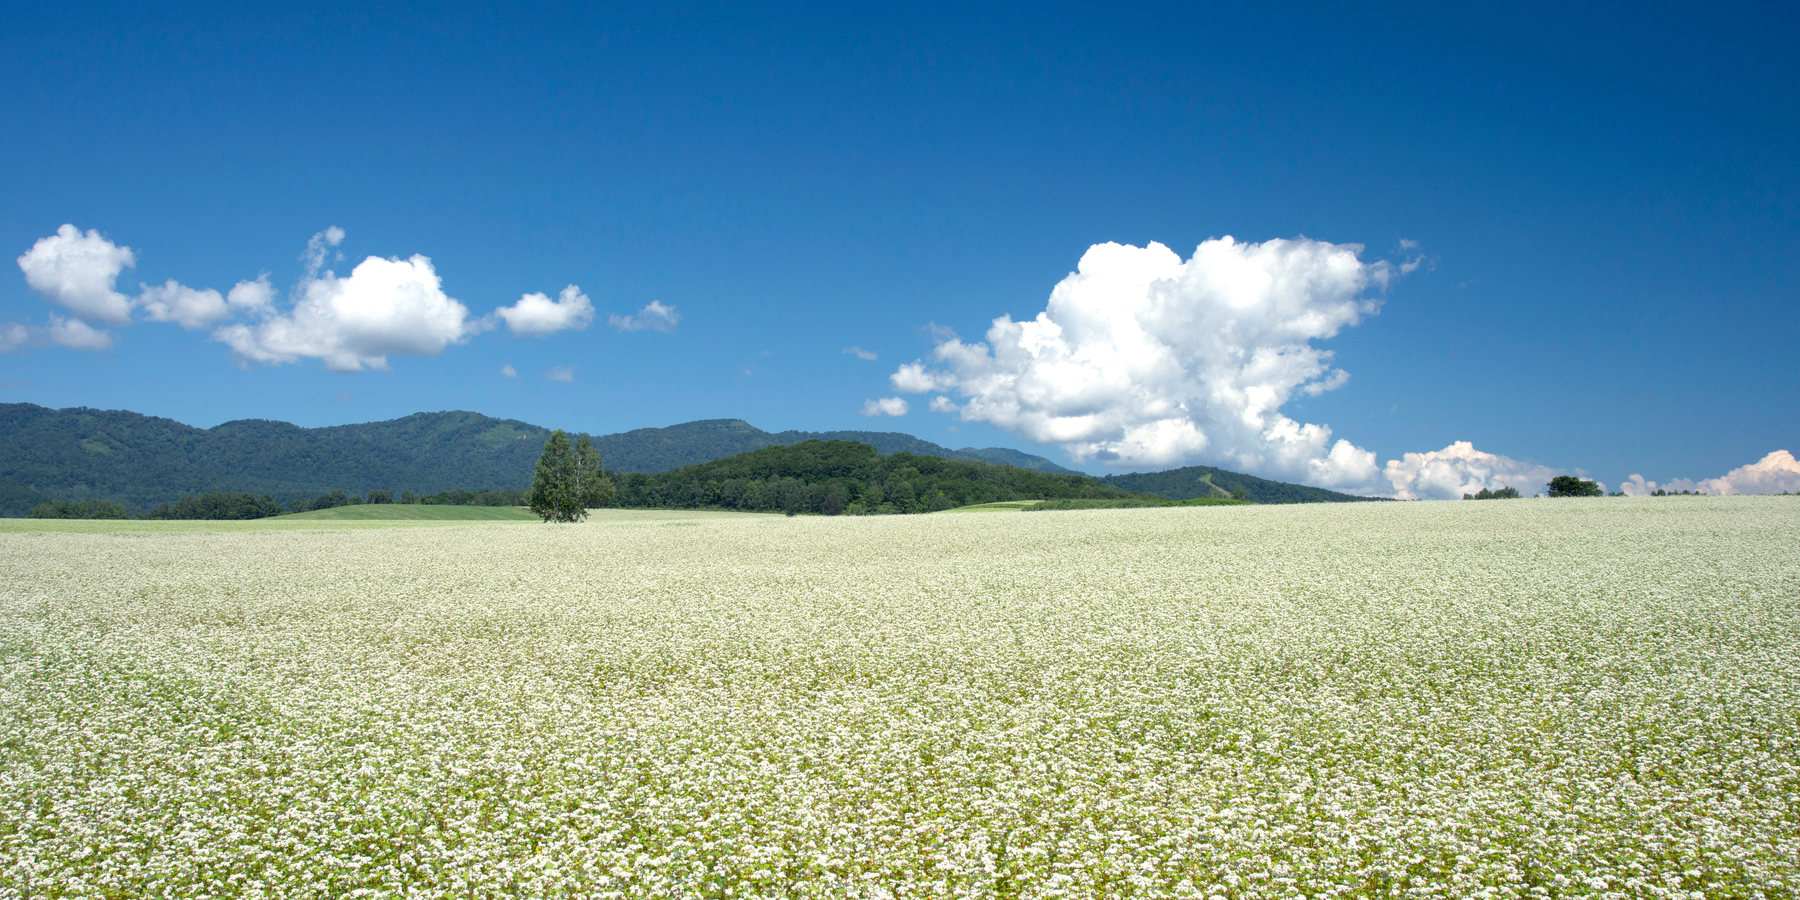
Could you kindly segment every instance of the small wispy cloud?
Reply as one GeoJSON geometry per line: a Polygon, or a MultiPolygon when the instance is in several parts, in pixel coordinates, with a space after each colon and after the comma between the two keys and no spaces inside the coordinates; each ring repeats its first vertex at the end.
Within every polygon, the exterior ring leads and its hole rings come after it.
{"type": "Polygon", "coordinates": [[[909,404],[905,399],[898,397],[889,397],[876,400],[866,400],[861,412],[864,416],[873,417],[883,415],[898,417],[906,414],[909,410],[909,404]]]}
{"type": "Polygon", "coordinates": [[[843,349],[843,353],[854,356],[862,360],[869,361],[877,360],[877,352],[866,350],[858,346],[852,346],[843,349]]]}
{"type": "Polygon", "coordinates": [[[681,318],[674,306],[663,304],[659,301],[653,301],[633,315],[627,317],[612,313],[609,317],[608,325],[621,332],[630,332],[644,330],[654,330],[667,333],[673,330],[681,318]]]}
{"type": "Polygon", "coordinates": [[[341,392],[331,399],[333,403],[343,403],[348,401],[351,399],[351,395],[346,392],[341,392]]]}
{"type": "Polygon", "coordinates": [[[517,370],[510,364],[506,364],[501,367],[501,374],[508,379],[516,378],[518,374],[517,370]]]}
{"type": "Polygon", "coordinates": [[[575,366],[558,366],[552,368],[545,373],[545,377],[549,380],[559,382],[569,383],[575,381],[575,366]]]}
{"type": "Polygon", "coordinates": [[[32,386],[32,382],[25,380],[7,381],[3,383],[6,388],[13,389],[28,388],[32,386]]]}

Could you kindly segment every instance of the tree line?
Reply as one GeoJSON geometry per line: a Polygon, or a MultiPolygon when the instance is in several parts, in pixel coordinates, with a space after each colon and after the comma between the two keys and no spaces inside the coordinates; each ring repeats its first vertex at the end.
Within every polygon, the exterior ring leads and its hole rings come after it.
{"type": "MultiPolygon", "coordinates": [[[[1579,497],[1598,497],[1607,495],[1604,489],[1595,481],[1567,475],[1554,477],[1546,486],[1546,496],[1554,498],[1579,497]]],[[[1485,488],[1475,493],[1463,493],[1462,500],[1516,499],[1523,496],[1515,487],[1504,486],[1495,491],[1485,488]]],[[[1611,496],[1622,496],[1616,492],[1611,496]]]]}
{"type": "Polygon", "coordinates": [[[360,495],[339,489],[308,499],[295,500],[284,506],[267,495],[231,492],[214,492],[182,497],[172,503],[165,502],[149,509],[141,507],[130,509],[118,502],[96,499],[83,501],[55,500],[33,506],[28,513],[29,517],[43,519],[223,520],[244,520],[355,505],[394,503],[414,505],[501,506],[525,506],[526,490],[494,490],[472,491],[463,488],[425,496],[406,490],[397,497],[393,491],[376,489],[360,495]]]}
{"type": "Polygon", "coordinates": [[[958,460],[902,452],[884,456],[868,443],[837,440],[810,440],[791,445],[771,446],[725,459],[655,474],[605,472],[596,455],[591,464],[614,493],[604,504],[624,508],[685,508],[837,515],[876,515],[924,513],[968,505],[1011,500],[1163,498],[1107,485],[1087,476],[1052,473],[970,460],[958,460]]]}

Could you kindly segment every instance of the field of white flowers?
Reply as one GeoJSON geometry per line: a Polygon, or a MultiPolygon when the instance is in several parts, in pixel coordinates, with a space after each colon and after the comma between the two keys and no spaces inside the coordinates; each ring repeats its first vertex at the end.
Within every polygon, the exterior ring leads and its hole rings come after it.
{"type": "Polygon", "coordinates": [[[832,518],[609,513],[580,526],[0,522],[0,897],[1683,897],[1794,897],[1800,889],[1800,497],[1677,497],[832,518]]]}

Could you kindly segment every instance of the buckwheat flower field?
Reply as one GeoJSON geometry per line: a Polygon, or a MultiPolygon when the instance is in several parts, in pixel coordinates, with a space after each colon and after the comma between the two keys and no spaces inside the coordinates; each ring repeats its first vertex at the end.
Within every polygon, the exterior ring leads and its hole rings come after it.
{"type": "Polygon", "coordinates": [[[57,897],[1795,897],[1800,883],[1800,497],[1677,498],[1118,510],[841,518],[602,513],[586,524],[1,523],[0,537],[0,897],[57,897]]]}

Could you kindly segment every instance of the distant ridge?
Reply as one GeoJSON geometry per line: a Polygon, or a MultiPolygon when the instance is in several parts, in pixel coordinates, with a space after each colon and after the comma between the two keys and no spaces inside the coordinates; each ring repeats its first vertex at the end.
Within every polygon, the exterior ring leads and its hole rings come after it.
{"type": "MultiPolygon", "coordinates": [[[[360,494],[373,488],[429,494],[458,489],[518,489],[527,486],[549,428],[465,411],[421,413],[387,421],[314,428],[261,419],[235,420],[207,429],[123,410],[54,409],[23,403],[0,405],[0,516],[24,516],[32,506],[53,500],[108,500],[142,508],[213,490],[267,494],[283,503],[339,489],[360,494]]],[[[1058,475],[1081,475],[1044,458],[1006,448],[946,448],[904,433],[863,431],[767,432],[738,419],[711,419],[605,435],[594,438],[609,470],[650,474],[706,463],[767,447],[816,440],[856,441],[874,446],[883,456],[898,453],[1001,464],[1058,475]]],[[[1160,472],[1106,476],[1098,481],[1125,490],[1152,493],[1173,499],[1229,495],[1238,488],[1258,503],[1349,502],[1373,499],[1264,479],[1212,467],[1196,466],[1160,472]]]]}
{"type": "Polygon", "coordinates": [[[740,419],[710,419],[599,436],[593,439],[608,468],[616,471],[653,473],[705,463],[769,446],[794,444],[809,440],[846,440],[869,444],[885,455],[901,452],[959,460],[988,462],[1059,474],[1081,474],[1042,457],[1007,448],[963,448],[956,451],[902,432],[844,431],[811,432],[792,430],[770,434],[740,419]]]}
{"type": "Polygon", "coordinates": [[[1248,499],[1265,504],[1374,501],[1389,499],[1353,495],[1307,486],[1269,480],[1208,466],[1192,466],[1158,472],[1111,475],[1099,479],[1104,483],[1128,490],[1158,494],[1170,500],[1179,500],[1209,497],[1229,497],[1240,488],[1248,499]]]}
{"type": "MultiPolygon", "coordinates": [[[[210,491],[237,491],[271,495],[282,503],[339,489],[360,493],[376,488],[430,494],[456,489],[517,489],[528,485],[549,428],[465,411],[421,413],[386,421],[314,428],[261,419],[233,420],[208,429],[124,410],[56,409],[24,403],[0,405],[0,516],[24,516],[33,505],[54,500],[110,499],[133,509],[210,491]]],[[[922,455],[988,461],[1057,473],[1070,473],[1046,459],[1000,448],[951,450],[906,434],[887,432],[766,432],[737,419],[716,419],[600,436],[595,440],[610,470],[653,473],[716,460],[767,446],[834,438],[861,440],[888,454],[904,450],[922,455]]]]}

